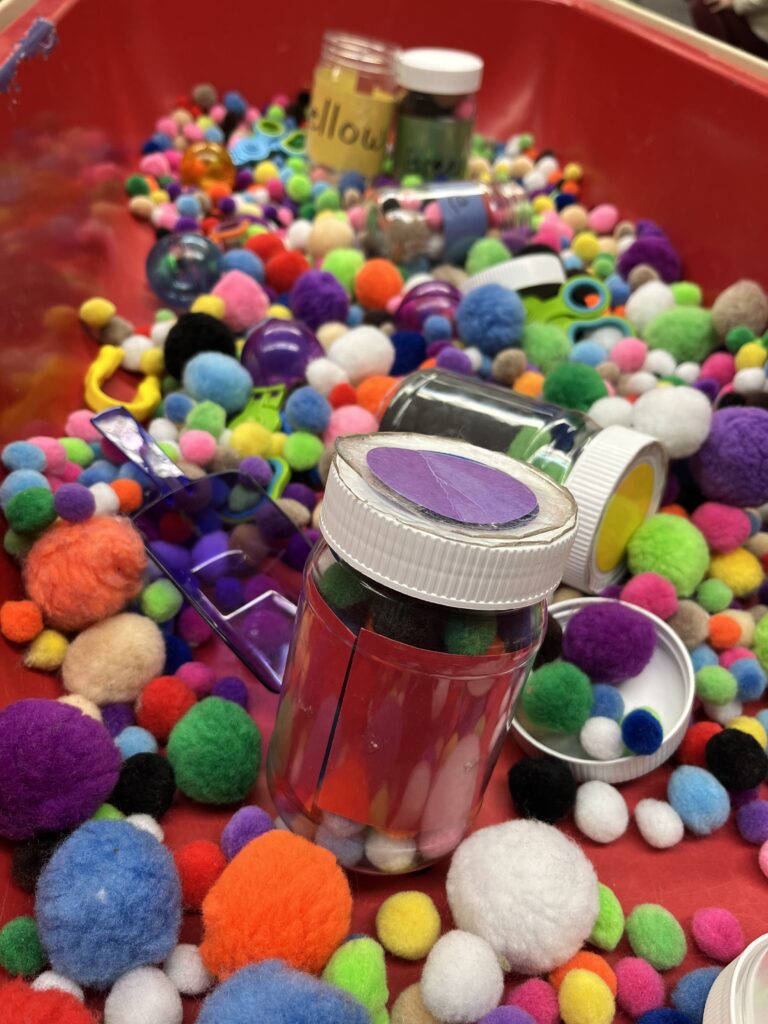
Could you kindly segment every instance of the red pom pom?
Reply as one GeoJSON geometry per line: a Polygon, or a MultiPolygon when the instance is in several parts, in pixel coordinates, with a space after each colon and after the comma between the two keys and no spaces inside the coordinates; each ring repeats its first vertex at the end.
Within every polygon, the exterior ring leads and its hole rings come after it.
{"type": "Polygon", "coordinates": [[[96,1024],[96,1019],[72,994],[59,990],[36,991],[20,979],[0,986],[0,1021],[18,1024],[96,1024]]]}
{"type": "Polygon", "coordinates": [[[191,537],[193,529],[188,520],[183,517],[179,512],[168,512],[162,516],[158,524],[160,533],[161,539],[170,543],[183,543],[191,537]]]}
{"type": "Polygon", "coordinates": [[[181,679],[170,675],[155,678],[146,685],[141,694],[136,716],[138,725],[147,730],[162,744],[166,742],[174,726],[196,702],[196,695],[181,679]]]}
{"type": "Polygon", "coordinates": [[[263,233],[249,237],[245,243],[245,247],[258,256],[265,264],[273,257],[285,252],[285,247],[279,236],[273,233],[263,233]]]}
{"type": "Polygon", "coordinates": [[[300,276],[308,270],[310,266],[305,256],[297,251],[289,251],[273,256],[266,265],[266,276],[268,284],[281,294],[289,292],[300,276]]]}
{"type": "Polygon", "coordinates": [[[678,750],[678,760],[684,764],[706,768],[705,755],[705,747],[711,737],[722,731],[722,726],[715,722],[709,721],[703,721],[694,724],[688,730],[678,750]]]}
{"type": "Polygon", "coordinates": [[[173,854],[179,876],[185,906],[190,909],[199,910],[203,900],[226,866],[227,861],[219,846],[211,841],[199,840],[186,844],[173,854]]]}
{"type": "Polygon", "coordinates": [[[346,405],[357,404],[356,392],[353,386],[347,382],[342,382],[333,387],[328,396],[328,400],[333,408],[339,408],[346,405]]]}

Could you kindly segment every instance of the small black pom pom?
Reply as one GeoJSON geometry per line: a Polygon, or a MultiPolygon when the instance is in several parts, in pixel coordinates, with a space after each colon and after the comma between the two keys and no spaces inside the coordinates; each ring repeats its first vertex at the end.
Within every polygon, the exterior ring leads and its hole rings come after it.
{"type": "Polygon", "coordinates": [[[373,628],[375,632],[401,643],[421,649],[432,650],[442,650],[442,632],[438,607],[432,609],[423,602],[412,605],[396,600],[390,600],[382,597],[374,600],[371,607],[373,628]]]}
{"type": "Polygon", "coordinates": [[[761,784],[768,773],[768,758],[759,743],[751,736],[737,729],[726,729],[710,738],[705,747],[705,759],[707,768],[721,783],[729,791],[736,792],[751,789],[761,784]]]}
{"type": "Polygon", "coordinates": [[[563,631],[560,622],[550,613],[548,617],[547,625],[545,635],[541,646],[536,656],[534,663],[534,669],[562,657],[562,645],[563,631]]]}
{"type": "Polygon", "coordinates": [[[202,352],[214,351],[235,357],[235,339],[229,328],[220,320],[208,314],[202,313],[187,313],[181,315],[168,333],[164,348],[165,371],[176,379],[181,380],[184,367],[190,359],[202,352]]]}
{"type": "Polygon", "coordinates": [[[12,854],[11,869],[13,879],[17,886],[27,893],[33,893],[36,887],[39,876],[57,848],[70,833],[66,831],[45,832],[31,839],[14,846],[12,854]]]}
{"type": "Polygon", "coordinates": [[[165,758],[156,753],[138,753],[126,759],[123,763],[118,781],[108,801],[125,815],[138,814],[147,814],[157,819],[161,818],[169,808],[172,802],[176,788],[173,768],[165,758]]]}
{"type": "Polygon", "coordinates": [[[566,765],[559,761],[549,758],[524,757],[511,768],[508,775],[508,786],[517,812],[523,817],[536,819],[552,825],[569,814],[575,803],[577,784],[566,765]]]}

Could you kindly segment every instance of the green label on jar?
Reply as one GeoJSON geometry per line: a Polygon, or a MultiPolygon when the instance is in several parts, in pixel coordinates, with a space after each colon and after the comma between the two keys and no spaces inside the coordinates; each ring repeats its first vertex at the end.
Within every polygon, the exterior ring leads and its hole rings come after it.
{"type": "Polygon", "coordinates": [[[440,178],[449,180],[462,178],[466,171],[466,165],[471,149],[473,123],[472,119],[438,118],[423,118],[400,114],[397,124],[397,134],[394,157],[395,173],[398,177],[408,174],[418,174],[425,180],[440,178]]]}

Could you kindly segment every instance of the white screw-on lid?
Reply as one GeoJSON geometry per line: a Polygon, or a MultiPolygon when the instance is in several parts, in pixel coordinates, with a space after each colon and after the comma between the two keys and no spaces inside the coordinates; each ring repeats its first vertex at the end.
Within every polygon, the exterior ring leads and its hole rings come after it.
{"type": "Polygon", "coordinates": [[[523,255],[497,264],[466,278],[459,288],[465,295],[483,285],[494,283],[514,291],[521,291],[546,285],[562,285],[566,280],[565,269],[561,260],[555,253],[536,252],[523,255]]]}
{"type": "Polygon", "coordinates": [[[411,434],[387,433],[339,438],[328,478],[321,512],[320,529],[330,547],[341,559],[364,575],[400,593],[452,607],[480,610],[503,610],[532,605],[550,594],[559,583],[576,531],[576,506],[570,494],[540,471],[500,453],[489,452],[460,441],[411,434]]]}
{"type": "Polygon", "coordinates": [[[431,48],[418,48],[398,52],[395,61],[397,83],[407,89],[437,95],[463,95],[473,93],[479,89],[482,79],[484,64],[481,58],[471,53],[451,49],[431,48]]]}

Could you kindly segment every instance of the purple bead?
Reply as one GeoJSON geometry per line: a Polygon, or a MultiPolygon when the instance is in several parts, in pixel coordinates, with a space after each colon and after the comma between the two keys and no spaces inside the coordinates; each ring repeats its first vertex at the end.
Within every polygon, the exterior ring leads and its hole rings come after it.
{"type": "Polygon", "coordinates": [[[738,829],[742,837],[748,842],[761,845],[768,840],[768,801],[762,800],[755,800],[744,805],[737,811],[736,820],[738,829]]]}
{"type": "Polygon", "coordinates": [[[222,851],[228,860],[232,860],[242,848],[254,839],[273,829],[274,825],[270,815],[264,810],[257,806],[248,806],[240,809],[234,814],[222,831],[220,842],[222,851]]]}
{"type": "Polygon", "coordinates": [[[56,492],[54,496],[54,507],[56,512],[61,518],[70,522],[81,522],[90,518],[95,512],[95,497],[88,488],[78,483],[64,483],[56,492]]]}
{"type": "Polygon", "coordinates": [[[298,279],[290,293],[291,308],[295,316],[314,330],[323,324],[334,321],[345,323],[349,309],[349,299],[345,289],[332,274],[319,270],[309,270],[298,279]]]}
{"type": "Polygon", "coordinates": [[[439,353],[437,359],[437,367],[456,373],[467,375],[472,375],[474,371],[471,360],[465,352],[453,346],[448,346],[439,353]]]}
{"type": "Polygon", "coordinates": [[[256,388],[284,384],[290,387],[304,382],[306,366],[311,360],[324,357],[324,350],[310,329],[298,321],[288,321],[272,318],[257,326],[248,336],[242,353],[241,362],[250,373],[256,388]]]}
{"type": "Polygon", "coordinates": [[[317,503],[317,497],[314,491],[306,485],[301,483],[292,482],[287,485],[283,493],[283,497],[295,500],[301,503],[311,512],[315,507],[317,503]]]}
{"type": "Polygon", "coordinates": [[[135,715],[133,705],[129,703],[115,703],[106,705],[101,708],[102,722],[112,737],[117,736],[123,729],[135,724],[135,715]]]}
{"type": "Polygon", "coordinates": [[[420,331],[425,320],[432,315],[442,315],[454,323],[454,315],[462,297],[458,289],[447,282],[429,281],[418,285],[407,291],[395,314],[395,323],[398,330],[420,331]]]}
{"type": "Polygon", "coordinates": [[[272,480],[272,468],[266,459],[256,456],[246,457],[240,464],[239,469],[240,472],[249,476],[262,487],[267,488],[272,480]]]}
{"type": "Polygon", "coordinates": [[[212,689],[212,695],[233,702],[246,709],[248,708],[248,690],[243,680],[235,676],[228,676],[217,680],[212,689]]]}

